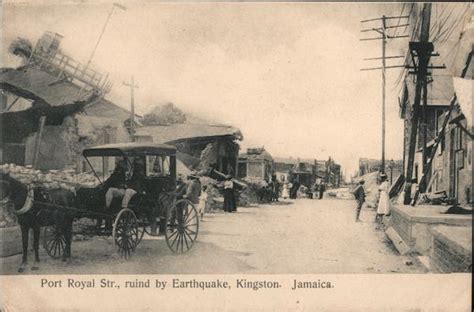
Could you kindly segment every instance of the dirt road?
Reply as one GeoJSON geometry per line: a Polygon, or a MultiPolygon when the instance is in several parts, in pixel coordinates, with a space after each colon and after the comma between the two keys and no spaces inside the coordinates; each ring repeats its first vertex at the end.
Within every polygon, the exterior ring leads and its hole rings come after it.
{"type": "MultiPolygon", "coordinates": [[[[40,270],[32,272],[29,267],[23,274],[131,274],[202,273],[214,274],[231,273],[362,273],[424,273],[424,267],[416,261],[409,265],[405,264],[408,258],[398,255],[386,240],[383,232],[375,229],[373,212],[367,208],[361,212],[362,223],[354,223],[354,201],[325,199],[321,200],[298,199],[271,205],[261,205],[250,208],[239,208],[239,212],[230,214],[218,213],[206,215],[201,225],[197,244],[187,254],[175,255],[169,251],[163,238],[154,239],[145,237],[132,258],[128,260],[121,259],[116,253],[110,237],[94,237],[90,240],[73,242],[73,258],[67,262],[50,259],[42,250],[40,270]]],[[[0,259],[1,274],[16,274],[21,259],[21,255],[0,259]]]]}

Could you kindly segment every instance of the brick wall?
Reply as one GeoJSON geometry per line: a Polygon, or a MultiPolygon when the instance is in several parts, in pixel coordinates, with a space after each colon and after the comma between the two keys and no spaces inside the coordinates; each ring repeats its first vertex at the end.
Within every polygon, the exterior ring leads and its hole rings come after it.
{"type": "MultiPolygon", "coordinates": [[[[446,231],[441,232],[436,229],[432,230],[432,243],[430,257],[430,262],[431,270],[435,272],[445,273],[456,272],[472,272],[472,247],[470,249],[457,242],[455,237],[463,233],[453,233],[450,238],[445,233],[449,234],[449,228],[447,231],[445,226],[444,229],[446,231]]],[[[463,232],[472,231],[472,228],[466,228],[463,232]]],[[[472,243],[472,235],[471,237],[471,245],[472,243]]]]}

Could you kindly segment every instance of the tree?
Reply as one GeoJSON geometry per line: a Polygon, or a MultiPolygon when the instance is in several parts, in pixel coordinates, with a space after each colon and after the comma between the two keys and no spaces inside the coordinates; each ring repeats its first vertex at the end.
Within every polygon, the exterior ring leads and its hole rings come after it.
{"type": "Polygon", "coordinates": [[[159,105],[155,106],[149,114],[144,114],[143,124],[146,126],[151,126],[166,125],[184,123],[186,120],[186,115],[177,107],[172,103],[170,102],[163,105],[159,105]]]}
{"type": "Polygon", "coordinates": [[[19,37],[18,37],[10,44],[9,48],[9,52],[21,58],[25,64],[27,63],[32,53],[33,48],[31,42],[27,39],[19,37]]]}

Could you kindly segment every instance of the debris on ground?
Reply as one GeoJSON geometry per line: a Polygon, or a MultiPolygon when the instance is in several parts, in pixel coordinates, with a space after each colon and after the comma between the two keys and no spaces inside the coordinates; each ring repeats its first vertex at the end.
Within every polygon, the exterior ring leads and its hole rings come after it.
{"type": "Polygon", "coordinates": [[[78,188],[85,187],[89,188],[97,186],[99,182],[94,175],[87,173],[76,173],[74,169],[55,170],[43,171],[33,169],[32,166],[21,166],[14,164],[5,164],[0,166],[0,173],[9,174],[10,177],[26,185],[33,187],[41,187],[45,189],[59,189],[59,188],[74,192],[78,188]]]}
{"type": "Polygon", "coordinates": [[[365,181],[364,186],[365,191],[366,193],[366,197],[365,202],[367,207],[370,208],[376,208],[378,203],[379,193],[378,189],[379,185],[377,179],[378,181],[378,172],[372,172],[365,175],[355,178],[354,181],[356,183],[363,179],[365,181]]]}
{"type": "Polygon", "coordinates": [[[338,188],[336,189],[332,189],[328,190],[325,192],[329,197],[333,197],[333,198],[349,200],[350,199],[354,199],[354,195],[352,193],[350,188],[338,188]]]}

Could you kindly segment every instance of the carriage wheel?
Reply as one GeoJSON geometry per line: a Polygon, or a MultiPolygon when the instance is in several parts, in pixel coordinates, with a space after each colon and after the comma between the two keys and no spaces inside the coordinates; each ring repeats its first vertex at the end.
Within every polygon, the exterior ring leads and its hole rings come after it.
{"type": "Polygon", "coordinates": [[[121,210],[115,219],[113,230],[113,238],[116,245],[118,253],[123,257],[126,258],[130,257],[132,253],[140,242],[143,235],[143,231],[139,228],[138,221],[135,214],[132,210],[126,208],[121,210]]]}
{"type": "Polygon", "coordinates": [[[44,228],[43,242],[43,246],[49,256],[55,259],[59,259],[63,256],[66,246],[66,240],[61,230],[60,230],[55,226],[49,226],[44,228]]]}
{"type": "Polygon", "coordinates": [[[197,211],[194,205],[188,200],[184,199],[176,202],[168,212],[167,221],[167,228],[165,234],[166,241],[169,248],[175,253],[184,253],[191,249],[197,238],[199,226],[199,220],[197,211]]]}

